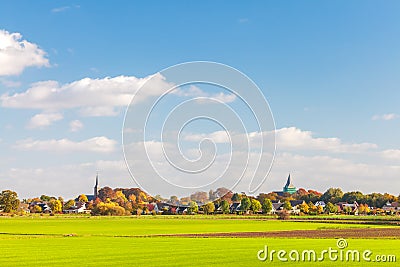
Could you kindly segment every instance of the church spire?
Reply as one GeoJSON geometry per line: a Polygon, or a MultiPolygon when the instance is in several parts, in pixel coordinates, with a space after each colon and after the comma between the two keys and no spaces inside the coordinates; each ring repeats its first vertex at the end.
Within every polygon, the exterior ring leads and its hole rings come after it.
{"type": "Polygon", "coordinates": [[[284,187],[283,186],[283,191],[284,193],[288,193],[292,194],[296,192],[297,191],[295,186],[293,185],[291,181],[291,176],[289,172],[289,175],[287,179],[287,181],[284,187]]]}
{"type": "Polygon", "coordinates": [[[96,200],[98,196],[98,173],[97,171],[96,178],[94,189],[94,200],[96,200]]]}
{"type": "Polygon", "coordinates": [[[290,172],[287,179],[286,187],[289,187],[291,184],[291,177],[290,172]]]}

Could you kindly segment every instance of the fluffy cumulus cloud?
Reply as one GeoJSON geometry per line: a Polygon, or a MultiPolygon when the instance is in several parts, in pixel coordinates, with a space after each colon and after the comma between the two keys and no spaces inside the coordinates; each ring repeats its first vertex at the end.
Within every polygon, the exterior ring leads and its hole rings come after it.
{"type": "MultiPolygon", "coordinates": [[[[1,106],[9,108],[50,110],[79,109],[79,115],[87,117],[106,116],[115,116],[119,114],[121,110],[129,104],[134,96],[136,101],[140,102],[145,100],[149,97],[153,97],[161,95],[167,89],[172,88],[171,84],[167,82],[163,76],[159,74],[155,74],[143,78],[139,78],[132,76],[127,76],[107,77],[99,79],[86,78],[66,84],[61,84],[56,81],[42,81],[34,83],[24,92],[10,95],[6,93],[0,97],[1,106]],[[145,84],[146,82],[146,90],[142,90],[140,94],[135,94],[139,88],[145,84]]],[[[172,94],[180,97],[200,98],[211,98],[224,103],[233,102],[236,98],[234,94],[214,93],[205,92],[195,86],[188,89],[178,88],[172,91],[172,94]]]]}
{"type": "Polygon", "coordinates": [[[139,88],[151,77],[151,85],[148,85],[149,90],[141,94],[140,102],[151,96],[157,96],[169,85],[160,74],[156,74],[143,78],[138,78],[131,76],[108,77],[100,79],[85,78],[71,83],[61,84],[55,81],[43,81],[32,84],[30,88],[24,92],[11,95],[5,94],[1,96],[1,106],[9,108],[30,109],[53,110],[73,109],[75,108],[79,109],[79,113],[84,116],[113,116],[118,114],[120,109],[128,105],[139,88]]]}
{"type": "MultiPolygon", "coordinates": [[[[380,150],[373,145],[364,147],[357,144],[345,144],[341,141],[333,141],[329,138],[314,138],[312,133],[298,129],[283,128],[277,130],[277,140],[282,133],[294,136],[281,139],[291,143],[296,136],[302,140],[302,145],[295,143],[278,149],[271,172],[266,181],[258,192],[267,192],[281,189],[289,172],[291,173],[296,186],[324,191],[329,187],[342,187],[345,191],[354,190],[360,190],[366,193],[377,191],[398,194],[395,190],[400,187],[400,182],[397,178],[400,168],[400,152],[396,150],[380,150]],[[367,153],[361,153],[355,156],[351,148],[356,148],[367,153]],[[325,153],[324,145],[328,145],[328,150],[336,153],[325,153]],[[315,149],[307,150],[301,149],[309,146],[315,149]],[[338,148],[332,150],[333,144],[337,144],[338,148]],[[368,158],[364,158],[363,154],[369,154],[368,158]],[[378,178],[381,182],[376,184],[378,178]]],[[[4,177],[14,178],[13,182],[4,179],[5,183],[9,182],[11,186],[15,186],[35,176],[35,183],[27,196],[33,196],[33,191],[37,195],[42,194],[42,187],[36,186],[38,181],[46,180],[52,193],[67,196],[80,193],[92,186],[94,173],[98,169],[102,174],[103,186],[107,185],[116,187],[127,186],[137,186],[130,178],[124,162],[119,160],[89,162],[75,165],[66,165],[28,169],[4,169],[4,177]],[[71,170],[75,174],[71,177],[53,179],[54,173],[60,173],[60,170],[71,170]],[[67,187],[70,183],[73,179],[74,188],[67,187]],[[64,190],[59,188],[69,188],[64,190]]],[[[97,137],[77,142],[66,139],[56,140],[39,140],[27,139],[18,141],[15,147],[20,150],[63,152],[102,152],[107,153],[115,151],[118,142],[104,137],[97,137]]],[[[190,176],[186,173],[179,174],[166,160],[161,150],[161,144],[167,150],[176,153],[180,153],[173,144],[150,141],[146,142],[147,157],[135,156],[129,161],[135,173],[147,178],[147,167],[150,158],[152,164],[166,177],[171,177],[178,183],[185,183],[190,176]]],[[[226,164],[231,164],[223,184],[234,184],[238,179],[241,172],[241,162],[246,162],[250,158],[248,169],[254,169],[260,152],[239,150],[232,154],[223,152],[216,157],[212,167],[207,170],[210,174],[206,178],[219,176],[225,170],[226,164]],[[230,161],[231,155],[235,161],[230,161]]],[[[220,132],[215,132],[210,134],[184,136],[185,140],[197,142],[205,138],[211,138],[218,142],[227,143],[226,133],[220,132]]],[[[234,190],[239,191],[246,191],[252,172],[246,173],[234,190]]],[[[151,186],[152,191],[168,197],[172,192],[154,182],[151,186]]],[[[190,147],[181,151],[186,155],[191,155],[190,147]]],[[[136,149],[137,144],[132,144],[125,150],[136,149]]],[[[249,138],[256,138],[257,133],[251,133],[249,138]]],[[[178,155],[172,155],[171,159],[179,159],[178,155]]],[[[208,151],[202,150],[203,154],[208,151]]]]}
{"type": "Polygon", "coordinates": [[[60,120],[63,119],[63,115],[60,113],[40,113],[42,114],[37,114],[32,117],[29,122],[27,126],[27,128],[31,129],[38,128],[44,128],[48,126],[49,126],[55,122],[60,120]]]}
{"type": "Polygon", "coordinates": [[[22,35],[19,33],[10,33],[4,30],[0,30],[0,76],[4,76],[17,75],[21,74],[25,68],[34,66],[37,67],[49,67],[49,61],[46,56],[46,52],[40,48],[37,45],[26,40],[22,40],[22,35]]]}
{"type": "Polygon", "coordinates": [[[225,143],[230,142],[230,138],[233,140],[241,140],[247,142],[247,141],[254,147],[260,147],[262,139],[267,142],[273,142],[275,138],[276,148],[280,151],[324,151],[336,153],[359,153],[374,150],[378,148],[377,144],[367,143],[358,143],[348,144],[344,143],[338,138],[325,138],[315,137],[313,132],[309,131],[304,131],[295,127],[276,129],[274,132],[250,132],[246,134],[234,133],[228,133],[224,131],[218,131],[206,134],[195,134],[185,133],[182,138],[187,141],[193,141],[198,142],[205,139],[210,139],[217,143],[225,143]]]}
{"type": "Polygon", "coordinates": [[[322,150],[337,153],[358,153],[367,151],[372,150],[377,148],[377,144],[367,143],[360,143],[348,144],[344,143],[338,138],[320,138],[314,137],[314,134],[310,131],[304,131],[295,127],[291,127],[287,128],[283,128],[276,130],[276,143],[278,149],[287,150],[322,150]]]}
{"type": "Polygon", "coordinates": [[[55,140],[57,139],[45,140],[34,140],[31,138],[17,141],[15,147],[17,149],[27,151],[45,151],[66,153],[71,152],[94,152],[107,153],[115,151],[117,143],[117,141],[102,136],[100,137],[95,137],[85,140],[78,142],[67,139],[63,139],[55,140]]]}

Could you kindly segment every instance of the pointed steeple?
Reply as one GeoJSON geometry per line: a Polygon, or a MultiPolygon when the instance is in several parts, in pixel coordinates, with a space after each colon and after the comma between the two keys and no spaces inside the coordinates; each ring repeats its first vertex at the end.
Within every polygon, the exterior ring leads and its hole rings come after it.
{"type": "Polygon", "coordinates": [[[289,172],[289,175],[287,179],[286,185],[284,186],[289,187],[291,184],[291,177],[289,172]]]}
{"type": "Polygon", "coordinates": [[[291,176],[289,172],[289,175],[287,179],[287,181],[284,187],[283,188],[283,192],[287,193],[286,192],[291,194],[296,192],[296,187],[292,184],[291,180],[291,176]]]}
{"type": "Polygon", "coordinates": [[[98,196],[98,173],[97,171],[96,178],[94,189],[94,199],[95,201],[98,196]]]}

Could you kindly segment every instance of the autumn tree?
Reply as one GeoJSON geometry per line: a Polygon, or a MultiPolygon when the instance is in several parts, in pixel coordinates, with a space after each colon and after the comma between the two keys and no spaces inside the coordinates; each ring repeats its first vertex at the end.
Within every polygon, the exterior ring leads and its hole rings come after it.
{"type": "Polygon", "coordinates": [[[203,206],[203,210],[205,214],[212,214],[215,210],[215,206],[213,202],[209,202],[203,206]]]}
{"type": "Polygon", "coordinates": [[[309,208],[308,204],[304,202],[304,204],[303,202],[300,206],[300,211],[305,214],[308,214],[309,212],[309,208]]]}
{"type": "Polygon", "coordinates": [[[62,205],[61,201],[57,199],[58,200],[54,200],[54,204],[52,209],[53,213],[62,213],[62,205]]]}
{"type": "Polygon", "coordinates": [[[88,199],[86,195],[85,194],[81,194],[80,196],[79,194],[78,201],[81,202],[86,202],[84,203],[88,202],[88,199]]]}
{"type": "Polygon", "coordinates": [[[138,203],[144,203],[148,202],[148,198],[146,194],[145,193],[141,191],[139,194],[138,199],[138,203]]]}
{"type": "Polygon", "coordinates": [[[250,210],[254,213],[255,213],[261,210],[262,206],[260,202],[259,201],[255,199],[251,199],[251,205],[250,210]]]}
{"type": "Polygon", "coordinates": [[[72,199],[68,200],[64,205],[64,209],[66,210],[70,208],[75,205],[75,201],[72,199]]]}
{"type": "Polygon", "coordinates": [[[35,206],[30,207],[30,212],[33,213],[40,213],[42,212],[42,208],[38,205],[33,205],[35,206]]]}
{"type": "Polygon", "coordinates": [[[196,202],[195,201],[192,201],[189,203],[189,207],[187,209],[187,213],[189,214],[193,214],[198,213],[198,206],[196,202]]]}
{"type": "Polygon", "coordinates": [[[114,202],[104,203],[105,202],[101,202],[95,206],[92,210],[92,214],[95,215],[107,215],[109,216],[114,215],[118,216],[125,215],[125,209],[114,202]]]}
{"type": "Polygon", "coordinates": [[[115,194],[114,190],[109,187],[104,187],[100,189],[98,193],[98,196],[103,202],[107,200],[107,198],[109,199],[113,199],[115,198],[115,194]]]}
{"type": "Polygon", "coordinates": [[[368,205],[366,204],[360,204],[358,208],[358,210],[360,214],[365,214],[363,215],[370,213],[370,209],[368,205]]]}
{"type": "Polygon", "coordinates": [[[131,203],[136,204],[136,199],[137,199],[135,194],[131,194],[131,196],[130,194],[128,198],[131,203]]]}
{"type": "Polygon", "coordinates": [[[0,210],[1,208],[4,212],[9,213],[17,210],[19,206],[20,202],[18,198],[18,196],[16,192],[9,190],[5,190],[0,193],[0,210]]]}
{"type": "Polygon", "coordinates": [[[55,213],[61,213],[62,211],[62,204],[60,200],[52,198],[48,203],[48,205],[54,214],[55,213]]]}
{"type": "Polygon", "coordinates": [[[120,206],[124,206],[127,201],[128,201],[126,197],[121,190],[119,190],[115,192],[115,197],[114,202],[118,203],[120,206]]]}

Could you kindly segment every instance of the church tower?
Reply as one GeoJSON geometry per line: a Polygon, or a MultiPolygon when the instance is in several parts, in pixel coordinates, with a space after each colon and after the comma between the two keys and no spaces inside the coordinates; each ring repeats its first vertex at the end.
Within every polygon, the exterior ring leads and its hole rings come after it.
{"type": "Polygon", "coordinates": [[[96,179],[94,189],[94,200],[96,200],[98,196],[98,174],[97,172],[96,179]]]}
{"type": "Polygon", "coordinates": [[[284,193],[288,193],[292,194],[296,192],[297,191],[296,187],[292,184],[291,179],[290,173],[289,175],[286,183],[287,184],[283,187],[283,191],[284,193]]]}

